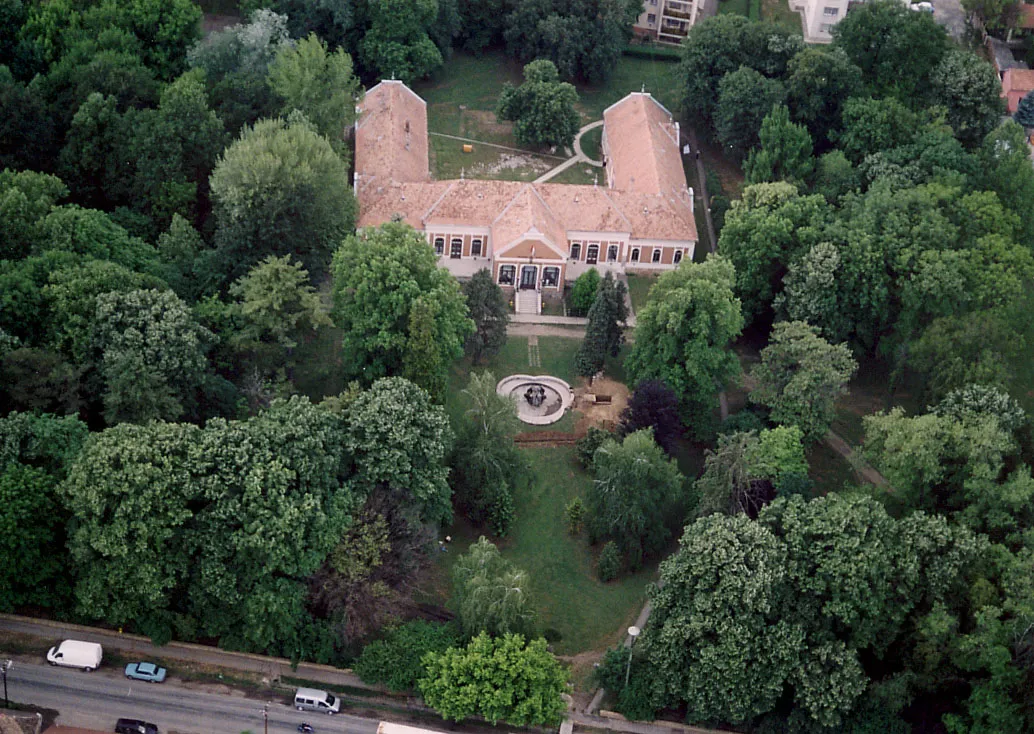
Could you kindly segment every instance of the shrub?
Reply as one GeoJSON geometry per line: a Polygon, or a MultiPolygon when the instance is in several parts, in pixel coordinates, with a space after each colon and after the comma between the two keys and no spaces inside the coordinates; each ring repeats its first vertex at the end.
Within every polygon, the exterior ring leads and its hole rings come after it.
{"type": "Polygon", "coordinates": [[[569,303],[571,314],[580,317],[586,316],[595,299],[601,278],[597,270],[594,268],[587,271],[577,278],[572,287],[569,297],[569,303]]]}
{"type": "Polygon", "coordinates": [[[575,497],[565,508],[565,521],[567,525],[568,531],[571,535],[576,535],[580,533],[584,522],[586,512],[586,508],[584,503],[580,497],[575,497]]]}
{"type": "Polygon", "coordinates": [[[372,642],[365,647],[353,667],[355,672],[363,682],[371,684],[383,684],[394,691],[415,690],[418,681],[427,672],[421,660],[427,652],[442,652],[459,642],[459,633],[454,625],[415,620],[391,630],[385,639],[372,642]]]}
{"type": "Polygon", "coordinates": [[[617,577],[621,569],[622,561],[622,556],[617,544],[613,541],[608,541],[604,546],[599,557],[597,565],[597,574],[599,579],[605,583],[617,577]]]}
{"type": "Polygon", "coordinates": [[[607,440],[614,438],[614,435],[610,432],[597,427],[590,427],[585,436],[576,443],[576,449],[579,461],[584,468],[591,468],[596,450],[607,440]]]}

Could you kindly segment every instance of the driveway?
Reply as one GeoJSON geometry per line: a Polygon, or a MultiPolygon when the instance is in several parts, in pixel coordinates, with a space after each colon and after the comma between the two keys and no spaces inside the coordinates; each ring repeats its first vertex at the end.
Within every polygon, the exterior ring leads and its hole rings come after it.
{"type": "Polygon", "coordinates": [[[934,19],[945,28],[949,35],[957,40],[961,40],[967,31],[968,23],[966,14],[959,0],[930,0],[934,7],[934,19]]]}

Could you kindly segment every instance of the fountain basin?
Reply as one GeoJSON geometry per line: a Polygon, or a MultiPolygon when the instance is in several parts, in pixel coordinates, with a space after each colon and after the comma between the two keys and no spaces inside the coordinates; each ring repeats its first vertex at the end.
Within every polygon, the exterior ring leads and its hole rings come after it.
{"type": "Polygon", "coordinates": [[[550,376],[512,375],[501,380],[497,385],[497,394],[510,398],[516,403],[519,420],[532,425],[549,425],[560,420],[573,403],[574,395],[573,391],[568,383],[558,378],[550,376]]]}

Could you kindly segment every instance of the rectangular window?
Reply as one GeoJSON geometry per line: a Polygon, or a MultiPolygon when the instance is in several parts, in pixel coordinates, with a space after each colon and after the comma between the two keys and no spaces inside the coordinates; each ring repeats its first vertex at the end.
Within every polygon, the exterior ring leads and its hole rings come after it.
{"type": "Polygon", "coordinates": [[[824,16],[832,18],[833,17],[837,17],[839,13],[839,8],[833,7],[824,7],[824,16]]]}
{"type": "Polygon", "coordinates": [[[462,239],[458,238],[451,239],[450,252],[450,259],[459,259],[462,254],[462,239]]]}
{"type": "Polygon", "coordinates": [[[660,263],[661,259],[662,250],[658,248],[654,248],[652,255],[652,263],[660,263]]]}
{"type": "Polygon", "coordinates": [[[516,265],[500,265],[499,272],[499,280],[498,278],[499,285],[505,285],[512,286],[514,283],[516,265]]]}
{"type": "Polygon", "coordinates": [[[586,260],[586,264],[596,264],[598,260],[599,250],[599,244],[590,244],[587,249],[586,260]]]}
{"type": "Polygon", "coordinates": [[[823,33],[827,33],[827,34],[831,32],[832,24],[822,23],[824,24],[820,24],[820,32],[823,33]]]}
{"type": "Polygon", "coordinates": [[[481,256],[482,252],[482,241],[479,237],[472,240],[471,247],[471,254],[473,257],[477,257],[481,256]]]}
{"type": "Polygon", "coordinates": [[[619,249],[617,245],[609,245],[607,252],[607,262],[615,262],[618,258],[618,251],[619,249]]]}
{"type": "Polygon", "coordinates": [[[650,12],[647,16],[647,22],[650,26],[656,24],[656,15],[650,12]]]}
{"type": "Polygon", "coordinates": [[[570,255],[570,259],[574,261],[580,260],[580,253],[581,247],[580,243],[573,243],[571,246],[570,255]]]}
{"type": "Polygon", "coordinates": [[[441,237],[437,237],[434,241],[434,246],[436,254],[440,256],[444,254],[444,250],[445,240],[441,237]]]}
{"type": "Polygon", "coordinates": [[[555,288],[559,287],[559,267],[550,266],[543,269],[542,280],[542,286],[555,288]]]}

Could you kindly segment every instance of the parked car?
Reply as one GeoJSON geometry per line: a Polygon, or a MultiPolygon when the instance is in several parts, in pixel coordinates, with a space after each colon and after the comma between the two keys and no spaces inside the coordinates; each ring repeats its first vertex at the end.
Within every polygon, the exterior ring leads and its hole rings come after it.
{"type": "Polygon", "coordinates": [[[125,718],[121,718],[116,721],[115,730],[116,734],[159,734],[158,727],[154,724],[138,720],[125,718]]]}
{"type": "Polygon", "coordinates": [[[154,683],[160,683],[165,680],[167,672],[165,668],[149,662],[135,662],[127,665],[125,671],[125,676],[130,679],[144,681],[154,683]]]}

